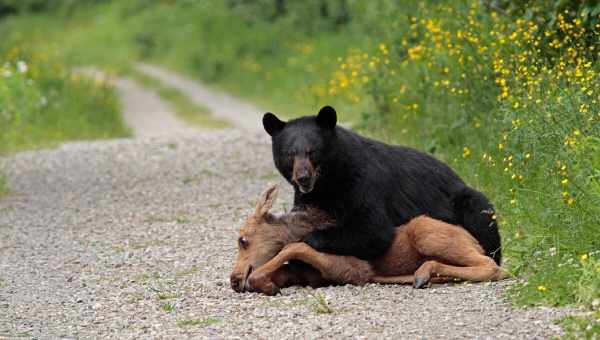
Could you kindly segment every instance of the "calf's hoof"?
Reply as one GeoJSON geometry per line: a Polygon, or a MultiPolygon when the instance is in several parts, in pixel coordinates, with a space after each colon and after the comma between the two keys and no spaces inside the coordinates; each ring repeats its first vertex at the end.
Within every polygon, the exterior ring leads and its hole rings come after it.
{"type": "Polygon", "coordinates": [[[425,277],[415,277],[413,285],[413,288],[420,289],[426,288],[430,285],[430,281],[429,278],[425,277]]]}
{"type": "Polygon", "coordinates": [[[269,283],[264,287],[262,287],[261,292],[266,295],[271,296],[277,295],[280,291],[280,288],[273,283],[269,283]]]}

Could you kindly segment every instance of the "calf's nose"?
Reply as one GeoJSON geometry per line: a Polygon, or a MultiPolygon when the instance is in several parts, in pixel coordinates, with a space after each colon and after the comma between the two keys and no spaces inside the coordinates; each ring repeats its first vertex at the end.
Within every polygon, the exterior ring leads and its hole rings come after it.
{"type": "Polygon", "coordinates": [[[237,292],[241,292],[243,291],[243,287],[241,278],[239,275],[233,274],[230,277],[230,284],[232,289],[237,292]]]}

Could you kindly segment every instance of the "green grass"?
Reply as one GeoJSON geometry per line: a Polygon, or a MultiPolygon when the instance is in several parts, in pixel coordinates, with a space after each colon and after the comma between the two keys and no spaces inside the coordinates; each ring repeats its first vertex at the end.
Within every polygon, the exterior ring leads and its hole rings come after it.
{"type": "Polygon", "coordinates": [[[161,310],[167,313],[170,313],[174,311],[176,307],[175,304],[169,303],[164,303],[160,305],[160,310],[161,310]]]}
{"type": "Polygon", "coordinates": [[[19,332],[15,334],[15,337],[20,338],[32,338],[33,336],[31,332],[19,332]]]}
{"type": "Polygon", "coordinates": [[[165,86],[160,81],[145,75],[140,72],[132,70],[127,74],[142,85],[157,92],[161,98],[170,103],[177,116],[183,120],[193,125],[204,128],[218,129],[223,128],[230,127],[230,123],[212,116],[208,108],[197,104],[193,102],[184,94],[179,90],[165,86]]]}
{"type": "Polygon", "coordinates": [[[306,290],[306,294],[300,298],[289,300],[282,300],[277,297],[270,297],[264,301],[265,306],[281,309],[287,309],[301,307],[306,307],[308,311],[317,314],[331,314],[337,312],[333,306],[321,292],[311,292],[310,290],[306,290]]]}
{"type": "MultiPolygon", "coordinates": [[[[62,54],[41,45],[35,47],[17,44],[8,46],[0,42],[0,155],[24,150],[53,147],[65,141],[111,138],[129,136],[129,130],[125,127],[120,112],[120,107],[116,93],[110,86],[72,74],[62,54]]],[[[0,173],[0,196],[7,192],[6,179],[0,173]]]]}
{"type": "Polygon", "coordinates": [[[179,298],[181,295],[180,293],[174,292],[160,292],[158,293],[157,294],[157,299],[162,300],[166,300],[179,298]]]}
{"type": "Polygon", "coordinates": [[[183,268],[176,270],[175,275],[175,277],[180,278],[178,277],[183,277],[196,274],[199,270],[198,267],[194,266],[192,266],[188,268],[183,268]]]}
{"type": "Polygon", "coordinates": [[[138,274],[133,277],[132,281],[136,282],[140,284],[145,284],[149,282],[154,280],[155,281],[160,279],[162,275],[158,272],[154,272],[150,273],[149,272],[147,273],[142,273],[138,274]]]}
{"type": "Polygon", "coordinates": [[[0,175],[0,197],[1,197],[7,194],[9,190],[8,187],[7,181],[5,177],[1,172],[0,175]]]}
{"type": "Polygon", "coordinates": [[[212,325],[217,323],[221,321],[220,319],[216,318],[206,318],[202,319],[182,319],[177,321],[176,325],[183,328],[192,327],[204,327],[212,325]]]}
{"type": "Polygon", "coordinates": [[[591,312],[583,316],[569,316],[562,319],[557,322],[565,331],[564,339],[596,339],[600,333],[600,310],[595,312],[591,312]]]}
{"type": "Polygon", "coordinates": [[[129,132],[125,126],[120,115],[120,106],[116,93],[109,85],[81,77],[71,73],[61,54],[41,47],[14,46],[10,48],[0,45],[0,60],[2,64],[0,82],[0,113],[0,154],[35,148],[51,147],[68,140],[102,139],[127,136],[129,132]]]}
{"type": "Polygon", "coordinates": [[[323,294],[319,293],[313,293],[315,294],[311,294],[311,300],[309,304],[313,312],[317,314],[331,314],[335,312],[335,310],[332,305],[326,298],[323,294]]]}

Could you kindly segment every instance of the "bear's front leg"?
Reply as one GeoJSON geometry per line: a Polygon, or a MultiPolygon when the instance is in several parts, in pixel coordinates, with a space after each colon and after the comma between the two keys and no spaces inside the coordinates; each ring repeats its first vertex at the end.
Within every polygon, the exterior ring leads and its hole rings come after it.
{"type": "Polygon", "coordinates": [[[392,243],[395,233],[395,228],[392,226],[385,226],[371,227],[364,225],[360,227],[353,225],[345,225],[325,230],[316,230],[306,235],[302,241],[307,244],[319,252],[323,252],[340,255],[354,256],[364,260],[371,260],[384,254],[392,243]]]}

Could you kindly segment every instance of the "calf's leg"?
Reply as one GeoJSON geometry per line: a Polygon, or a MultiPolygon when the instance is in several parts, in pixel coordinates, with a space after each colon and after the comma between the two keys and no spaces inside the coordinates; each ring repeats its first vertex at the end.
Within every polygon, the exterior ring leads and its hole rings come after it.
{"type": "MultiPolygon", "coordinates": [[[[385,284],[414,284],[415,279],[415,275],[400,275],[396,276],[374,276],[371,280],[372,283],[385,284]]],[[[453,279],[449,277],[440,276],[438,277],[432,277],[430,280],[431,283],[444,283],[448,282],[453,279]]]]}
{"type": "Polygon", "coordinates": [[[421,288],[428,284],[431,278],[437,276],[446,276],[476,282],[502,280],[510,275],[496,263],[493,259],[485,255],[482,248],[478,243],[468,232],[461,228],[441,221],[422,216],[414,219],[407,226],[407,231],[414,246],[421,255],[432,260],[426,261],[415,273],[414,287],[421,288]]]}
{"type": "Polygon", "coordinates": [[[273,273],[285,263],[291,260],[296,260],[301,261],[313,267],[322,274],[323,279],[332,283],[345,284],[343,283],[362,285],[367,283],[374,274],[370,264],[367,262],[351,256],[341,256],[318,252],[306,244],[301,242],[288,244],[280,253],[268,262],[254,271],[248,279],[249,288],[254,291],[259,291],[268,294],[273,294],[277,292],[274,288],[275,285],[272,280],[273,273]]]}
{"type": "Polygon", "coordinates": [[[449,265],[433,260],[425,262],[415,273],[414,288],[422,288],[435,279],[438,275],[441,276],[456,278],[473,282],[492,281],[497,281],[509,277],[509,274],[495,263],[491,258],[481,255],[485,260],[473,265],[474,266],[461,267],[449,265]]]}

